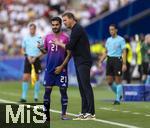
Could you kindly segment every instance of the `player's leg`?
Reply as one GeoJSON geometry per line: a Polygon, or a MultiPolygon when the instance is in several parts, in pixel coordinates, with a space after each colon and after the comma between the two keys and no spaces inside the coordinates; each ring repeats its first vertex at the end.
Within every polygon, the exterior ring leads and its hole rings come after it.
{"type": "Polygon", "coordinates": [[[147,76],[145,84],[150,84],[150,64],[148,62],[148,66],[147,70],[148,68],[147,72],[147,76]]]}
{"type": "Polygon", "coordinates": [[[108,57],[107,61],[106,70],[107,82],[112,91],[116,94],[116,83],[114,81],[114,71],[113,60],[114,62],[113,58],[109,57],[108,57]]]}
{"type": "Polygon", "coordinates": [[[61,117],[62,120],[69,120],[69,119],[66,114],[67,110],[68,102],[67,87],[68,89],[68,76],[66,71],[61,72],[59,75],[56,75],[56,83],[55,83],[58,87],[59,85],[59,89],[61,96],[61,106],[62,110],[61,117]]]}
{"type": "Polygon", "coordinates": [[[22,89],[22,93],[20,102],[26,102],[27,94],[29,82],[30,78],[30,74],[28,73],[24,73],[23,76],[22,89]]]}
{"type": "Polygon", "coordinates": [[[67,108],[68,104],[68,98],[67,91],[67,87],[59,87],[61,96],[61,102],[62,110],[61,119],[64,120],[68,120],[67,116],[66,115],[67,108]]]}
{"type": "Polygon", "coordinates": [[[22,84],[22,93],[20,102],[26,102],[28,87],[31,76],[31,65],[28,60],[26,56],[25,60],[24,67],[23,81],[22,84]]]}
{"type": "Polygon", "coordinates": [[[142,62],[142,73],[143,71],[142,79],[142,83],[145,84],[147,80],[148,73],[149,63],[147,62],[142,62]]]}
{"type": "Polygon", "coordinates": [[[116,94],[117,89],[116,82],[115,84],[113,76],[108,75],[107,77],[107,81],[109,86],[114,93],[116,94]]]}
{"type": "Polygon", "coordinates": [[[123,86],[121,80],[121,76],[115,76],[115,80],[117,88],[116,89],[116,98],[114,104],[120,104],[120,101],[122,97],[123,93],[123,86]]]}
{"type": "Polygon", "coordinates": [[[41,63],[39,59],[37,59],[34,64],[36,75],[37,80],[34,86],[34,99],[36,103],[38,100],[38,96],[40,89],[40,84],[39,77],[39,73],[41,73],[41,63]]]}
{"type": "Polygon", "coordinates": [[[125,72],[123,72],[123,80],[125,80],[125,82],[129,84],[131,82],[131,78],[130,67],[130,63],[126,62],[126,64],[127,68],[125,72]]]}
{"type": "Polygon", "coordinates": [[[43,96],[44,102],[43,100],[44,106],[44,112],[46,116],[46,120],[49,121],[50,121],[50,114],[49,109],[50,111],[51,97],[50,99],[52,90],[52,85],[54,85],[55,78],[54,75],[50,74],[47,72],[45,72],[44,80],[44,84],[43,84],[45,88],[44,97],[43,96]]]}
{"type": "Polygon", "coordinates": [[[36,74],[37,80],[34,86],[34,101],[37,102],[38,101],[38,97],[40,89],[40,85],[39,76],[40,75],[36,74]]]}
{"type": "Polygon", "coordinates": [[[45,86],[44,100],[44,112],[46,116],[46,120],[49,121],[50,121],[50,111],[49,113],[50,107],[50,101],[51,103],[50,99],[51,100],[50,96],[52,91],[52,86],[47,86],[46,88],[45,86]]]}
{"type": "Polygon", "coordinates": [[[116,99],[114,103],[115,104],[120,104],[120,100],[123,94],[123,88],[121,76],[122,76],[122,58],[116,58],[114,61],[114,68],[115,72],[114,70],[115,74],[115,82],[117,87],[116,90],[116,99]]]}
{"type": "Polygon", "coordinates": [[[131,83],[131,74],[130,67],[131,67],[130,63],[127,62],[127,72],[126,70],[127,74],[127,77],[126,75],[127,81],[128,84],[131,83]]]}

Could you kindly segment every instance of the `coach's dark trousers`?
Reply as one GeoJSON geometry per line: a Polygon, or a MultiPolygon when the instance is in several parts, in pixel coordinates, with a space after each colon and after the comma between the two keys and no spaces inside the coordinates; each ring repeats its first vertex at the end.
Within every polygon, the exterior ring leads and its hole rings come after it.
{"type": "Polygon", "coordinates": [[[82,102],[82,109],[81,113],[91,113],[92,115],[95,114],[94,99],[93,91],[90,83],[90,72],[91,66],[84,64],[80,64],[82,65],[77,65],[76,68],[77,79],[78,81],[80,93],[82,102]]]}

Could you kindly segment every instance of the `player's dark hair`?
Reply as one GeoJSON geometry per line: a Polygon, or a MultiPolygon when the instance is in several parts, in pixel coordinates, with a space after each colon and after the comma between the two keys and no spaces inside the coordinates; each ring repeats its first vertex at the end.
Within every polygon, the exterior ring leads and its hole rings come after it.
{"type": "Polygon", "coordinates": [[[74,19],[73,20],[77,21],[77,20],[74,15],[74,14],[70,12],[67,12],[63,14],[62,17],[64,17],[66,16],[70,19],[74,19]]]}
{"type": "Polygon", "coordinates": [[[111,24],[108,26],[111,26],[115,28],[116,29],[117,29],[117,25],[115,24],[111,24]]]}
{"type": "Polygon", "coordinates": [[[62,23],[62,21],[60,17],[53,17],[52,19],[51,17],[50,23],[52,23],[52,21],[58,21],[61,25],[62,23]]]}
{"type": "Polygon", "coordinates": [[[28,26],[30,27],[34,27],[36,30],[36,25],[33,23],[32,23],[28,26]]]}

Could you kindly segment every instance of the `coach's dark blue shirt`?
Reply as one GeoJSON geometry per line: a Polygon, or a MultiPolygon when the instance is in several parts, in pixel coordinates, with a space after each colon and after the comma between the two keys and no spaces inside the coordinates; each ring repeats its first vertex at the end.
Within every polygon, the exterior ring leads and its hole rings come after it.
{"type": "Polygon", "coordinates": [[[90,49],[89,41],[85,31],[77,22],[73,27],[71,33],[70,38],[70,42],[66,45],[66,49],[71,50],[72,52],[73,57],[76,65],[85,64],[87,64],[91,66],[92,62],[91,56],[90,49]]]}

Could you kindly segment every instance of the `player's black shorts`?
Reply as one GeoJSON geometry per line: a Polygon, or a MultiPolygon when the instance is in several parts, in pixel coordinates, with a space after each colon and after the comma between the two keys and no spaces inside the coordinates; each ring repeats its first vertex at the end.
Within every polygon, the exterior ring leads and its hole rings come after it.
{"type": "MultiPolygon", "coordinates": [[[[24,73],[28,73],[31,74],[31,69],[32,71],[31,67],[31,63],[30,65],[29,61],[27,57],[25,57],[24,69],[24,73]]],[[[37,58],[34,63],[33,62],[35,69],[35,71],[38,75],[40,73],[42,69],[41,66],[41,61],[37,58]]]]}
{"type": "Polygon", "coordinates": [[[148,62],[142,62],[142,68],[143,74],[147,75],[150,74],[150,67],[148,62]]]}
{"type": "Polygon", "coordinates": [[[121,76],[122,74],[122,57],[109,57],[108,55],[107,59],[106,72],[107,77],[108,76],[121,76]]]}

